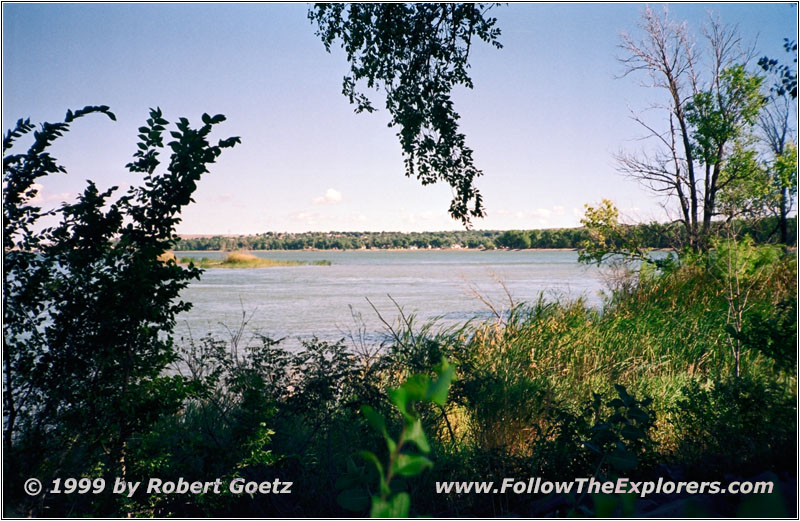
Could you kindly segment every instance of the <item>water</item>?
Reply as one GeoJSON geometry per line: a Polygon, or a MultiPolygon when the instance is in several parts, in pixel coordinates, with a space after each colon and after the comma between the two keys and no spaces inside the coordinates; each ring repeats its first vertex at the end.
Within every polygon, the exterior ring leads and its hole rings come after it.
{"type": "MultiPolygon", "coordinates": [[[[384,251],[362,250],[357,251],[268,251],[250,252],[260,257],[293,260],[331,260],[331,266],[293,266],[249,269],[206,269],[201,279],[184,290],[182,298],[194,304],[193,310],[179,315],[176,332],[180,336],[190,333],[196,338],[210,332],[222,338],[229,338],[226,327],[234,330],[240,325],[244,311],[249,319],[247,334],[256,332],[275,338],[287,338],[286,345],[299,345],[299,340],[314,337],[334,341],[345,337],[359,329],[360,321],[355,320],[350,310],[360,313],[368,338],[378,340],[386,329],[366,299],[372,302],[385,320],[393,324],[400,315],[390,297],[408,314],[415,314],[418,322],[438,317],[442,325],[460,324],[470,319],[493,316],[490,307],[476,296],[476,292],[501,312],[509,307],[509,299],[501,283],[505,285],[514,302],[535,302],[543,292],[546,299],[584,297],[590,305],[600,304],[599,291],[605,286],[598,268],[578,264],[576,251],[486,251],[450,250],[384,251]]],[[[177,252],[178,256],[220,258],[226,254],[218,252],[177,252]]]]}

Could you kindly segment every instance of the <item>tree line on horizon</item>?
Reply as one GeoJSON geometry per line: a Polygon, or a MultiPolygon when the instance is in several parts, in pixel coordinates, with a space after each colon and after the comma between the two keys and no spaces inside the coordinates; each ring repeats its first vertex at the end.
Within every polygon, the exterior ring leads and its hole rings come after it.
{"type": "MultiPolygon", "coordinates": [[[[312,249],[327,250],[389,249],[432,249],[455,248],[483,250],[502,249],[582,249],[590,239],[589,230],[585,227],[567,228],[523,230],[468,230],[421,232],[313,232],[291,233],[269,232],[254,235],[194,237],[181,239],[173,248],[177,251],[296,250],[312,249]]],[[[628,226],[644,237],[644,246],[651,248],[674,248],[683,242],[681,223],[663,223],[653,222],[628,226]]],[[[774,217],[758,220],[742,221],[741,228],[757,243],[768,243],[777,241],[778,223],[774,217]]],[[[788,219],[790,231],[786,246],[796,246],[796,216],[788,219]]]]}

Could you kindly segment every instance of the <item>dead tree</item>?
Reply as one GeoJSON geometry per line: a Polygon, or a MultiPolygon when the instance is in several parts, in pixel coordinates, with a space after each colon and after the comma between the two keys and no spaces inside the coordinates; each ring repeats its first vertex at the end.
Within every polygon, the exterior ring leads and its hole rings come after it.
{"type": "Polygon", "coordinates": [[[744,67],[753,57],[752,51],[744,47],[736,27],[723,25],[711,16],[703,35],[703,53],[695,44],[685,24],[671,21],[666,10],[660,16],[647,7],[640,28],[643,35],[640,40],[623,33],[621,47],[624,55],[618,59],[625,67],[622,77],[630,75],[644,75],[643,86],[664,91],[662,101],[648,108],[664,115],[654,119],[632,111],[632,117],[647,132],[643,138],[654,145],[645,151],[617,153],[618,169],[658,195],[665,197],[668,205],[677,203],[680,213],[677,220],[683,224],[688,245],[695,251],[705,250],[712,220],[716,213],[717,196],[726,184],[734,181],[721,175],[729,149],[745,128],[750,125],[756,116],[752,88],[759,78],[744,73],[744,67]],[[724,124],[713,128],[707,123],[715,117],[724,124]]]}

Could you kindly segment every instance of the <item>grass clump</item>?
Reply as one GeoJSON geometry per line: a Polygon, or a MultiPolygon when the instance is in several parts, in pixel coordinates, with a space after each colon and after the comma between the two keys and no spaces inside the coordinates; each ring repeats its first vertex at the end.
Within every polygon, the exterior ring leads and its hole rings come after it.
{"type": "Polygon", "coordinates": [[[294,260],[284,260],[263,258],[250,254],[239,252],[231,252],[223,259],[212,259],[205,257],[199,259],[190,257],[182,257],[179,261],[180,264],[192,264],[197,267],[202,268],[263,268],[283,266],[322,265],[331,265],[331,261],[327,260],[308,261],[294,260]]]}
{"type": "Polygon", "coordinates": [[[159,256],[158,259],[161,262],[166,263],[170,263],[168,262],[173,261],[177,262],[177,259],[173,252],[169,251],[167,251],[159,256]]]}

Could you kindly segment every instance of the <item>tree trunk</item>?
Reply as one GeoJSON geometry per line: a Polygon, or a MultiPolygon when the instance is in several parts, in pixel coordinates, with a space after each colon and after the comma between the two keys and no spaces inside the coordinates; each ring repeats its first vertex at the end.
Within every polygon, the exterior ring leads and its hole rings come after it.
{"type": "Polygon", "coordinates": [[[787,213],[788,199],[787,188],[783,187],[781,191],[779,224],[780,230],[780,242],[785,245],[788,245],[788,224],[787,213]]]}

